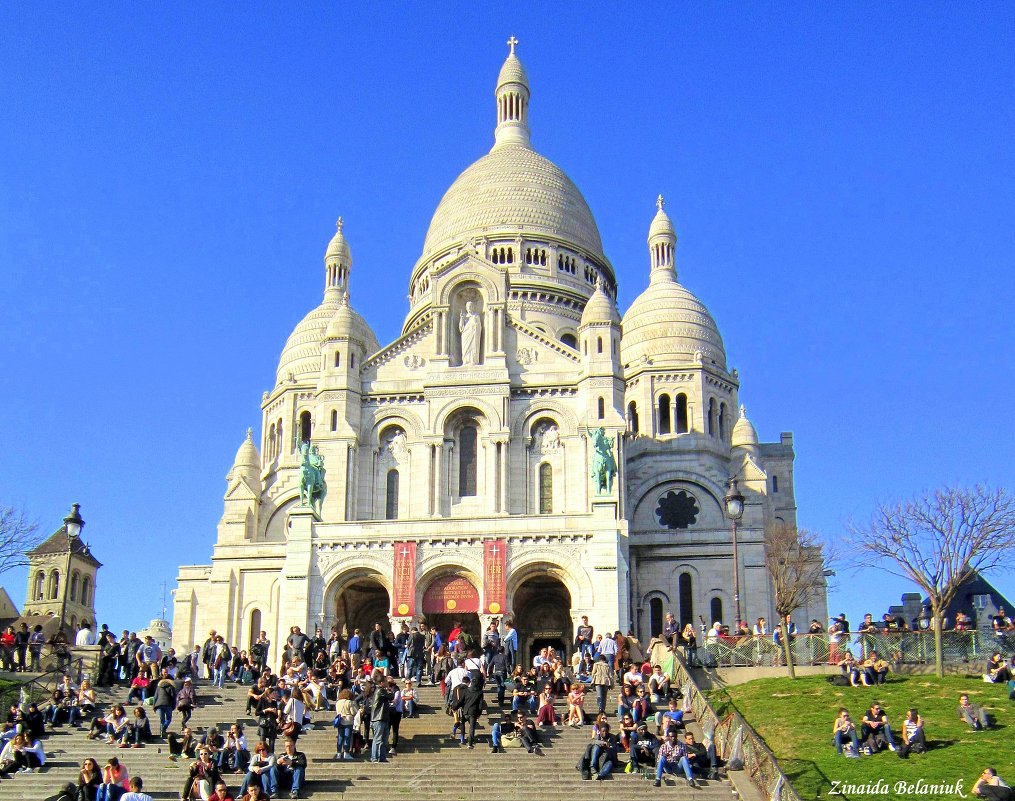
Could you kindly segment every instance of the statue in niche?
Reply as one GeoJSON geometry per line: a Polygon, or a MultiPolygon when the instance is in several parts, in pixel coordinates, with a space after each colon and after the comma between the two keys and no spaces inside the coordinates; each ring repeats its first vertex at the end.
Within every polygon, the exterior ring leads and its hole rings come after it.
{"type": "Polygon", "coordinates": [[[560,448],[561,444],[558,427],[556,425],[543,423],[539,428],[537,432],[537,436],[539,443],[539,448],[541,453],[545,453],[560,448]]]}
{"type": "Polygon", "coordinates": [[[480,315],[474,311],[473,301],[467,301],[464,310],[460,313],[459,327],[461,346],[462,365],[480,365],[480,343],[482,331],[482,323],[480,315]]]}
{"type": "Polygon", "coordinates": [[[406,435],[402,430],[398,430],[387,440],[387,450],[397,463],[404,460],[408,453],[406,435]]]}

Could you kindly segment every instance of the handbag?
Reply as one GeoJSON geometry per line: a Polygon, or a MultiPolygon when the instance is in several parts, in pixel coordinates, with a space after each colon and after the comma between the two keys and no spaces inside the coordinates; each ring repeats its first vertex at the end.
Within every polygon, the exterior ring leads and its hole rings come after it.
{"type": "Polygon", "coordinates": [[[290,720],[285,723],[281,731],[282,735],[286,737],[290,737],[297,733],[300,727],[296,722],[290,720]]]}

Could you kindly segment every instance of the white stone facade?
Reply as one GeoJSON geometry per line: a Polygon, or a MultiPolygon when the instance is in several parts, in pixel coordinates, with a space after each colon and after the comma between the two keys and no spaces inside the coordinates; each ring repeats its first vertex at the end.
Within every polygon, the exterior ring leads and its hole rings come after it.
{"type": "MultiPolygon", "coordinates": [[[[440,577],[462,576],[477,590],[480,612],[489,612],[484,585],[483,543],[494,538],[506,546],[506,603],[498,614],[515,618],[524,648],[543,640],[569,643],[582,614],[601,632],[632,628],[646,642],[667,610],[684,619],[732,617],[731,527],[721,505],[728,477],[737,476],[748,505],[739,531],[743,617],[772,616],[771,590],[763,568],[762,532],[770,520],[795,521],[792,437],[762,445],[739,409],[737,372],[727,370],[721,335],[706,308],[676,279],[674,230],[660,200],[649,231],[650,283],[622,320],[615,309],[616,280],[591,213],[580,192],[561,170],[533,150],[528,139],[528,81],[512,46],[497,85],[497,125],[493,150],[459,175],[439,205],[409,280],[410,305],[401,337],[384,347],[350,305],[352,259],[341,221],[326,251],[324,300],[299,323],[283,349],[273,390],[263,396],[260,450],[249,431],[231,470],[211,565],[181,567],[174,604],[173,643],[183,653],[214,629],[244,649],[262,628],[276,646],[292,625],[348,628],[400,617],[392,602],[396,543],[415,543],[415,617],[447,624],[425,610],[427,589],[440,577]],[[299,505],[300,441],[316,444],[325,461],[327,487],[319,513],[299,505]],[[608,493],[600,495],[590,473],[590,430],[602,427],[614,439],[619,474],[608,493]]],[[[824,604],[799,614],[825,618],[824,604]]]]}

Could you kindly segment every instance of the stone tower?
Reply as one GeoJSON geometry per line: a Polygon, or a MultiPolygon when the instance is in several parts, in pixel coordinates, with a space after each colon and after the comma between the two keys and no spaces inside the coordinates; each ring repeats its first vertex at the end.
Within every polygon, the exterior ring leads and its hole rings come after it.
{"type": "Polygon", "coordinates": [[[28,584],[26,598],[23,608],[23,615],[47,615],[59,618],[63,621],[63,627],[69,638],[85,621],[95,628],[94,601],[97,571],[102,565],[92,554],[89,547],[80,537],[84,522],[80,515],[80,505],[75,503],[60,528],[27,555],[29,559],[28,584]]]}

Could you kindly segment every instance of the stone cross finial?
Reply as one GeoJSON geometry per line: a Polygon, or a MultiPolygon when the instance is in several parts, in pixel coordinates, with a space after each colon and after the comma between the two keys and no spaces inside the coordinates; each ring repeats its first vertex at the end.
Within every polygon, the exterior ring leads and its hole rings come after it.
{"type": "Polygon", "coordinates": [[[246,432],[247,438],[248,440],[252,440],[252,428],[248,427],[247,431],[246,432]]]}
{"type": "Polygon", "coordinates": [[[510,51],[509,55],[515,55],[515,48],[519,41],[516,37],[512,35],[507,41],[507,43],[510,47],[510,51]]]}
{"type": "Polygon", "coordinates": [[[343,230],[344,224],[343,218],[340,216],[336,222],[336,228],[337,232],[341,232],[343,230]]]}
{"type": "Polygon", "coordinates": [[[745,407],[742,403],[739,408],[739,412],[741,418],[746,417],[746,411],[745,407]]]}
{"type": "Polygon", "coordinates": [[[661,211],[665,204],[664,197],[660,194],[657,198],[656,205],[657,205],[657,209],[661,211]]]}

